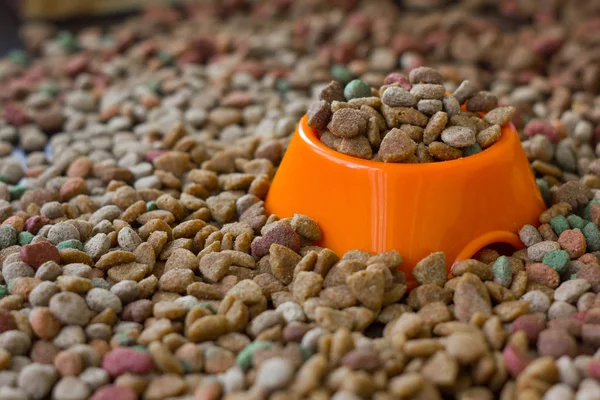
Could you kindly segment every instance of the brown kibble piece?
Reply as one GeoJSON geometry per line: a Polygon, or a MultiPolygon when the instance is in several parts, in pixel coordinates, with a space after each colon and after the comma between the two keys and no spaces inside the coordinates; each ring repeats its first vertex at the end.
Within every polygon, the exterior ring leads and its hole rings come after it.
{"type": "Polygon", "coordinates": [[[428,147],[429,154],[439,160],[444,161],[448,161],[460,158],[462,157],[462,153],[460,150],[453,147],[445,143],[435,141],[430,143],[428,147]]]}
{"type": "Polygon", "coordinates": [[[349,276],[346,280],[346,282],[352,294],[363,304],[371,310],[379,310],[383,304],[383,300],[385,287],[385,280],[381,271],[373,270],[365,270],[363,271],[359,271],[349,276]]]}
{"type": "Polygon", "coordinates": [[[322,100],[321,101],[313,103],[310,107],[307,112],[308,121],[308,125],[313,129],[320,131],[326,129],[327,125],[331,118],[332,114],[329,102],[322,100]]]}
{"type": "Polygon", "coordinates": [[[440,111],[434,114],[429,120],[424,130],[423,135],[423,144],[428,145],[438,139],[441,133],[444,129],[448,121],[448,113],[440,111]]]}
{"type": "Polygon", "coordinates": [[[350,138],[343,138],[336,149],[341,153],[360,158],[367,159],[371,159],[373,155],[371,145],[369,141],[365,136],[360,135],[350,138]]]}
{"type": "Polygon", "coordinates": [[[367,119],[361,111],[350,108],[343,108],[334,113],[329,126],[329,130],[336,136],[343,138],[352,138],[358,135],[366,132],[367,126],[367,119]]]}
{"type": "Polygon", "coordinates": [[[485,129],[477,134],[477,142],[483,150],[484,149],[490,146],[500,139],[501,133],[501,129],[499,125],[493,125],[485,129]]]}
{"type": "Polygon", "coordinates": [[[415,152],[417,145],[404,131],[394,128],[385,136],[381,143],[379,151],[379,155],[384,162],[399,162],[406,159],[415,152]]]}

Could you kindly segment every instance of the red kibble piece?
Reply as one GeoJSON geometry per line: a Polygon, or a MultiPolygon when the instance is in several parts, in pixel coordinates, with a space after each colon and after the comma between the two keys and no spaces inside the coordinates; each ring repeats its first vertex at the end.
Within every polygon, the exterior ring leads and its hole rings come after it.
{"type": "Polygon", "coordinates": [[[2,333],[8,331],[17,329],[17,326],[12,315],[11,314],[8,310],[0,308],[0,333],[2,333]]]}
{"type": "Polygon", "coordinates": [[[546,320],[542,316],[531,314],[523,315],[514,320],[512,324],[512,331],[513,333],[520,330],[523,330],[529,339],[530,343],[534,343],[538,340],[538,335],[545,329],[546,325],[546,320]]]}
{"type": "Polygon", "coordinates": [[[578,258],[578,261],[580,261],[586,264],[591,263],[596,263],[596,265],[599,261],[598,258],[594,255],[590,253],[587,253],[578,258]]]}
{"type": "Polygon", "coordinates": [[[42,227],[50,223],[50,221],[47,217],[43,216],[40,216],[36,215],[36,216],[29,217],[25,223],[24,230],[29,232],[35,235],[42,227]]]}
{"type": "Polygon", "coordinates": [[[505,365],[512,377],[518,376],[527,366],[532,360],[532,357],[528,353],[517,348],[509,344],[504,348],[503,355],[505,365]]]}
{"type": "Polygon", "coordinates": [[[168,151],[164,150],[151,150],[147,152],[146,151],[145,159],[146,157],[146,161],[151,162],[158,157],[166,153],[168,151]]]}
{"type": "Polygon", "coordinates": [[[87,69],[89,61],[89,57],[84,54],[80,54],[70,58],[65,65],[65,71],[69,76],[74,77],[83,72],[87,69]]]}
{"type": "Polygon", "coordinates": [[[571,259],[575,259],[584,255],[586,250],[586,241],[584,236],[581,231],[577,230],[573,230],[569,229],[562,232],[558,238],[558,242],[563,249],[568,253],[571,259]]]}
{"type": "Polygon", "coordinates": [[[384,84],[387,85],[395,83],[398,83],[401,87],[407,91],[411,90],[412,86],[407,77],[404,75],[400,73],[390,73],[392,74],[387,75],[385,79],[384,80],[384,84]]]}
{"type": "Polygon", "coordinates": [[[58,249],[52,243],[45,241],[40,242],[23,246],[20,250],[20,256],[21,260],[36,269],[40,267],[44,263],[48,261],[53,261],[58,263],[60,260],[60,255],[58,249]]]}
{"type": "Polygon", "coordinates": [[[117,385],[108,385],[100,388],[90,397],[90,400],[137,400],[137,396],[135,392],[131,388],[127,386],[117,385]]]}
{"type": "Polygon", "coordinates": [[[585,311],[583,317],[582,321],[587,324],[600,324],[600,308],[596,307],[585,311]]]}
{"type": "Polygon", "coordinates": [[[555,358],[558,358],[565,355],[573,357],[577,354],[577,343],[573,337],[566,331],[559,329],[548,329],[540,333],[537,345],[538,353],[543,356],[551,356],[555,358]]]}
{"type": "Polygon", "coordinates": [[[125,373],[142,374],[148,373],[154,366],[152,358],[149,354],[138,351],[125,347],[117,347],[106,354],[102,363],[102,367],[108,372],[110,376],[115,377],[119,376],[125,373]]]}
{"type": "Polygon", "coordinates": [[[287,247],[296,252],[300,249],[300,238],[299,236],[290,225],[281,223],[278,226],[271,229],[264,235],[255,239],[251,245],[251,252],[254,257],[259,258],[269,254],[269,249],[273,243],[279,244],[287,247]]]}
{"type": "Polygon", "coordinates": [[[524,129],[524,133],[529,136],[533,136],[539,134],[547,137],[551,141],[555,143],[560,142],[560,137],[559,133],[556,128],[549,123],[545,121],[539,120],[532,120],[526,125],[524,129]]]}
{"type": "Polygon", "coordinates": [[[14,103],[9,103],[4,106],[4,117],[9,124],[16,126],[21,126],[26,124],[29,122],[29,118],[23,109],[18,105],[14,103]]]}
{"type": "Polygon", "coordinates": [[[560,277],[557,271],[550,267],[544,264],[540,263],[536,263],[528,266],[526,270],[528,282],[537,283],[545,285],[551,288],[555,288],[559,286],[560,282],[560,277]]]}

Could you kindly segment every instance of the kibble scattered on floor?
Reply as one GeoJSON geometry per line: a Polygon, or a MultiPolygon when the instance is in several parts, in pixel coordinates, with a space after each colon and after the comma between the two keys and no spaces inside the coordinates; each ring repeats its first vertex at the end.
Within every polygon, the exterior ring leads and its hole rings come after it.
{"type": "Polygon", "coordinates": [[[92,26],[77,33],[58,31],[50,24],[30,23],[21,33],[29,52],[14,51],[0,65],[0,400],[167,399],[335,399],[586,400],[599,398],[600,388],[600,82],[598,27],[599,1],[402,1],[401,9],[389,0],[341,1],[194,1],[179,8],[152,8],[107,30],[92,26]],[[525,248],[504,256],[489,248],[455,265],[439,250],[420,261],[413,271],[418,286],[409,292],[399,252],[371,254],[355,249],[342,255],[315,245],[323,237],[319,222],[300,214],[281,219],[266,212],[263,201],[297,123],[307,111],[323,143],[345,154],[388,162],[441,161],[471,155],[493,145],[500,126],[510,119],[516,126],[548,209],[539,216],[539,226],[526,225],[518,231],[525,248]]]}

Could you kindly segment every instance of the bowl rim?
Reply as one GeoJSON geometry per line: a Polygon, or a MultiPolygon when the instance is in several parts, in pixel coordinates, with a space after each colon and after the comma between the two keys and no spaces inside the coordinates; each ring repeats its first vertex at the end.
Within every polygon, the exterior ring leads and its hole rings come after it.
{"type": "Polygon", "coordinates": [[[324,145],[318,137],[316,131],[308,126],[308,116],[305,114],[299,122],[297,130],[299,137],[315,151],[331,161],[343,164],[347,166],[357,168],[402,170],[405,171],[412,169],[421,171],[462,167],[481,167],[485,165],[492,164],[497,158],[501,158],[514,145],[517,140],[520,142],[516,129],[511,122],[501,127],[501,135],[498,141],[489,147],[476,154],[467,157],[463,157],[454,160],[425,163],[388,163],[381,161],[366,160],[341,153],[334,150],[324,145]]]}

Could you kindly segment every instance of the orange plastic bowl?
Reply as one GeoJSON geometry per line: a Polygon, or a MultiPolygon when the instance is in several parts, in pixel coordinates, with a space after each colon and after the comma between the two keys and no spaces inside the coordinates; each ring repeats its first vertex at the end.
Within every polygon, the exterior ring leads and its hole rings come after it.
{"type": "Polygon", "coordinates": [[[482,248],[495,243],[505,243],[515,248],[523,247],[516,232],[525,224],[534,224],[545,206],[513,125],[505,126],[498,142],[478,154],[457,160],[423,164],[393,164],[359,159],[336,152],[322,144],[304,116],[300,122],[271,185],[266,201],[267,210],[281,217],[291,217],[295,213],[305,214],[318,222],[323,232],[321,246],[328,247],[341,255],[352,248],[377,253],[395,249],[402,254],[404,261],[401,269],[409,273],[417,262],[434,251],[445,251],[449,268],[456,261],[469,258],[482,248]]]}

